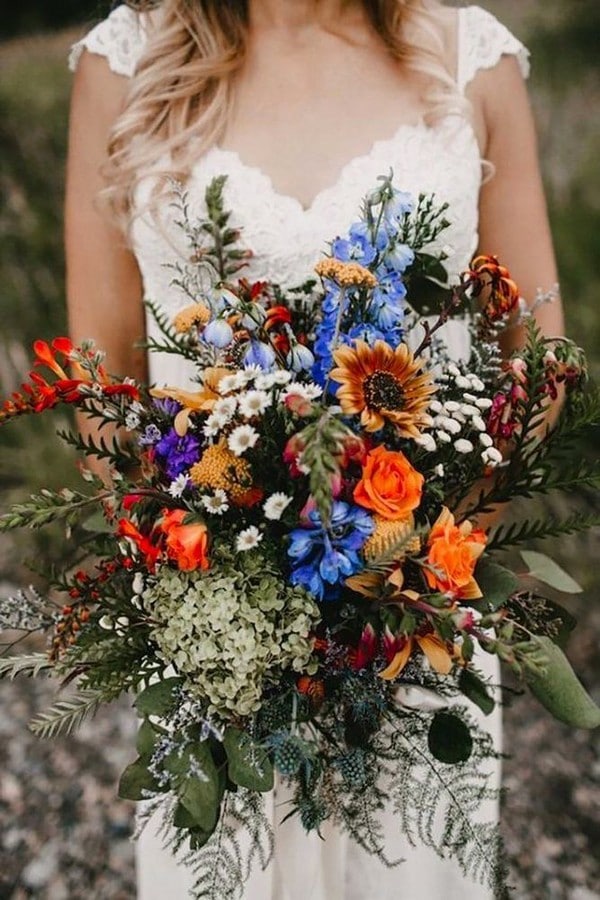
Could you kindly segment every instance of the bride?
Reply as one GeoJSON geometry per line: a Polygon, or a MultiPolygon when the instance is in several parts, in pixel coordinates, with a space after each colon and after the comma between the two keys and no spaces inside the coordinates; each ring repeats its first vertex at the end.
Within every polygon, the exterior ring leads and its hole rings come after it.
{"type": "MultiPolygon", "coordinates": [[[[291,288],[309,278],[327,240],[346,231],[356,218],[362,196],[392,169],[396,187],[414,193],[427,192],[448,203],[449,229],[444,233],[450,277],[455,279],[477,251],[499,255],[529,299],[556,282],[557,276],[537,161],[535,136],[524,81],[528,68],[528,51],[503,25],[479,6],[451,9],[434,0],[166,0],[119,6],[73,48],[71,63],[76,72],[72,102],[66,226],[70,328],[75,341],[91,337],[108,352],[109,370],[161,383],[182,383],[188,374],[178,357],[154,355],[148,360],[133,346],[154,323],[144,320],[143,297],[172,312],[180,302],[168,265],[186,257],[169,195],[171,175],[186,182],[191,212],[202,215],[205,188],[215,175],[226,174],[225,201],[252,257],[244,275],[254,280],[269,279],[291,288]]],[[[407,900],[484,900],[490,893],[465,879],[451,859],[440,860],[430,851],[406,846],[393,816],[386,823],[390,856],[406,859],[400,867],[387,869],[336,833],[306,838],[294,819],[281,824],[288,809],[282,787],[267,798],[275,834],[275,859],[266,871],[254,870],[244,895],[249,900],[360,900],[403,897],[407,900]]],[[[183,899],[192,888],[193,875],[164,850],[152,820],[137,845],[139,900],[183,899]]],[[[460,319],[446,326],[447,349],[457,359],[468,353],[468,333],[460,319]]],[[[538,307],[535,313],[545,333],[562,333],[560,304],[538,307]]],[[[481,722],[500,746],[500,722],[497,712],[481,722]]],[[[499,680],[493,664],[481,659],[492,683],[499,680]]],[[[497,809],[489,803],[486,817],[497,817],[497,809]]]]}

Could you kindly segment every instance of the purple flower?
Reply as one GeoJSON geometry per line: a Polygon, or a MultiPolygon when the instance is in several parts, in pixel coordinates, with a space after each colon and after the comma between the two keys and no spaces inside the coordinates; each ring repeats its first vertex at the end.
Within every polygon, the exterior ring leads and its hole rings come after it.
{"type": "Polygon", "coordinates": [[[201,448],[199,440],[192,434],[187,434],[183,436],[178,435],[174,428],[171,428],[167,434],[156,445],[156,454],[163,461],[167,475],[172,480],[187,470],[199,460],[201,448]]]}
{"type": "Polygon", "coordinates": [[[169,398],[162,399],[154,399],[153,404],[155,408],[170,418],[174,418],[181,409],[181,404],[174,400],[169,398]]]}
{"type": "Polygon", "coordinates": [[[162,431],[153,423],[146,426],[144,433],[139,437],[138,442],[140,446],[153,446],[160,441],[162,437],[162,431]]]}

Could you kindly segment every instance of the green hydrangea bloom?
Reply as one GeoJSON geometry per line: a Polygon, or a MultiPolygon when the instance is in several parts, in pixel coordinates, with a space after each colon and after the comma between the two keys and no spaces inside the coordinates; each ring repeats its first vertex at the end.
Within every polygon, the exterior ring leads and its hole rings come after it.
{"type": "Polygon", "coordinates": [[[313,642],[310,636],[320,618],[318,606],[303,588],[289,585],[256,554],[246,554],[243,562],[221,564],[212,571],[181,572],[164,567],[152,580],[143,595],[145,607],[154,621],[153,636],[163,660],[172,665],[186,678],[186,685],[192,694],[207,702],[209,713],[225,719],[250,715],[259,709],[265,686],[278,681],[285,670],[313,674],[318,666],[313,656],[313,642]]]}

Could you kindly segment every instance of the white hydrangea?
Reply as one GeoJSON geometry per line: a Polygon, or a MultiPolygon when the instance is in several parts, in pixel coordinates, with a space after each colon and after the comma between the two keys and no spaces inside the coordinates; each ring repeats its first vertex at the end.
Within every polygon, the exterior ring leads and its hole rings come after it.
{"type": "Polygon", "coordinates": [[[208,705],[208,713],[226,721],[238,716],[248,716],[259,710],[265,686],[279,682],[285,670],[313,674],[316,670],[311,635],[320,617],[316,603],[302,588],[290,586],[265,567],[265,560],[247,558],[248,562],[243,570],[224,571],[222,567],[207,572],[195,571],[187,574],[164,567],[144,592],[144,604],[155,623],[152,634],[162,660],[184,675],[189,692],[208,705]]]}

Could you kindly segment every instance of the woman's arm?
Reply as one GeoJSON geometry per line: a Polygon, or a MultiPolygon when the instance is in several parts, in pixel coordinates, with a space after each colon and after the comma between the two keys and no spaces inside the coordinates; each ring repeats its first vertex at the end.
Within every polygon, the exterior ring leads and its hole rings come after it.
{"type": "MultiPolygon", "coordinates": [[[[144,380],[146,375],[145,353],[133,346],[145,335],[141,279],[134,256],[127,246],[125,237],[111,222],[98,203],[98,195],[105,186],[101,170],[106,161],[109,130],[122,109],[128,84],[127,79],[111,72],[104,58],[84,52],[75,75],[71,106],[65,218],[65,241],[67,272],[67,301],[70,336],[76,344],[91,337],[106,354],[106,366],[109,372],[122,376],[128,375],[144,380]]],[[[95,434],[96,422],[80,415],[78,425],[83,435],[95,434]]],[[[103,478],[107,477],[107,468],[91,458],[88,466],[103,478]]]]}
{"type": "MultiPolygon", "coordinates": [[[[558,281],[557,270],[538,159],[536,134],[526,86],[515,56],[504,56],[495,68],[480,71],[472,83],[469,94],[475,106],[484,157],[495,167],[495,174],[482,188],[480,198],[480,221],[479,252],[498,256],[503,264],[507,266],[526,300],[531,304],[538,289],[549,291],[558,281]]],[[[561,336],[564,332],[563,314],[560,299],[537,308],[535,316],[544,334],[551,336],[561,336]]],[[[508,353],[523,342],[523,334],[519,328],[507,330],[504,350],[508,353]]]]}

